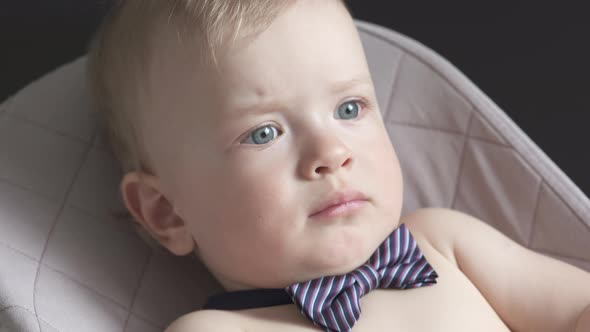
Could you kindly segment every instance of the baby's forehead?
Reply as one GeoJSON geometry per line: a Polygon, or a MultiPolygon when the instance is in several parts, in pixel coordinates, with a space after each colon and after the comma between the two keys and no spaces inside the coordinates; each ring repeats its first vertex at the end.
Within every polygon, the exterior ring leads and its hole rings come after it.
{"type": "MultiPolygon", "coordinates": [[[[318,89],[325,88],[329,83],[351,79],[362,74],[369,76],[362,48],[356,40],[354,23],[342,19],[343,15],[335,15],[329,21],[337,24],[332,31],[317,32],[315,37],[301,34],[306,28],[292,28],[292,21],[283,22],[277,26],[272,25],[262,33],[237,39],[231,46],[227,45],[218,52],[219,57],[217,62],[203,61],[205,49],[198,43],[181,43],[175,36],[175,30],[166,25],[161,25],[162,32],[159,36],[154,63],[156,72],[153,76],[158,92],[179,92],[184,89],[184,94],[199,94],[208,99],[217,99],[217,103],[225,105],[240,106],[254,103],[251,99],[286,99],[285,95],[308,85],[318,89]]],[[[323,23],[316,23],[320,28],[323,23]]],[[[321,21],[318,17],[314,21],[321,21]]]]}

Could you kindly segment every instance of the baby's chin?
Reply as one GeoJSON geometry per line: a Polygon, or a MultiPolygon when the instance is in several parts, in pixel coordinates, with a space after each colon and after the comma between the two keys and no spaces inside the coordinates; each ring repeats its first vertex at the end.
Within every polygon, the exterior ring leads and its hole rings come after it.
{"type": "Polygon", "coordinates": [[[307,277],[307,279],[313,279],[326,276],[334,276],[346,274],[352,271],[366,263],[381,243],[381,241],[377,242],[373,241],[367,241],[361,244],[357,242],[355,245],[350,245],[345,248],[333,248],[335,252],[331,254],[322,255],[318,255],[314,261],[313,267],[312,267],[307,271],[313,271],[307,277]]]}

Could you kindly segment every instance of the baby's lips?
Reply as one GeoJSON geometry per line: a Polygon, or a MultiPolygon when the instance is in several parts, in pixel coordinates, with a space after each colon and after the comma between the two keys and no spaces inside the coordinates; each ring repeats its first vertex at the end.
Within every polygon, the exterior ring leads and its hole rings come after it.
{"type": "Polygon", "coordinates": [[[347,189],[333,192],[327,196],[329,197],[323,201],[315,207],[310,215],[312,217],[331,207],[357,200],[367,200],[367,196],[359,191],[351,189],[347,189]]]}

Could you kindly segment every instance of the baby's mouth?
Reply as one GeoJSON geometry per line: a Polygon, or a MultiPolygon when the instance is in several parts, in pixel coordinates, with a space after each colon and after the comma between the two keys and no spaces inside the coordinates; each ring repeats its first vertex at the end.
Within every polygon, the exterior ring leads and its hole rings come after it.
{"type": "Polygon", "coordinates": [[[344,191],[338,191],[333,193],[323,202],[318,206],[310,216],[311,218],[341,217],[355,213],[368,203],[367,197],[361,192],[354,190],[346,190],[344,191]]]}

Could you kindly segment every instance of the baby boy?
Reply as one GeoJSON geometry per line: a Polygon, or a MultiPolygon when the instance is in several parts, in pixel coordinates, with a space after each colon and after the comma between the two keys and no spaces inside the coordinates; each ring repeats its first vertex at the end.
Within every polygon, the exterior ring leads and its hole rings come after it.
{"type": "Polygon", "coordinates": [[[454,210],[435,208],[421,209],[402,216],[402,178],[399,162],[385,129],[359,36],[345,3],[339,0],[122,0],[108,16],[89,55],[89,72],[99,105],[105,116],[111,144],[125,172],[120,188],[127,208],[139,225],[160,245],[176,255],[196,254],[227,292],[211,298],[205,309],[184,315],[173,322],[166,331],[487,331],[590,331],[590,273],[526,249],[476,218],[454,210]]]}

